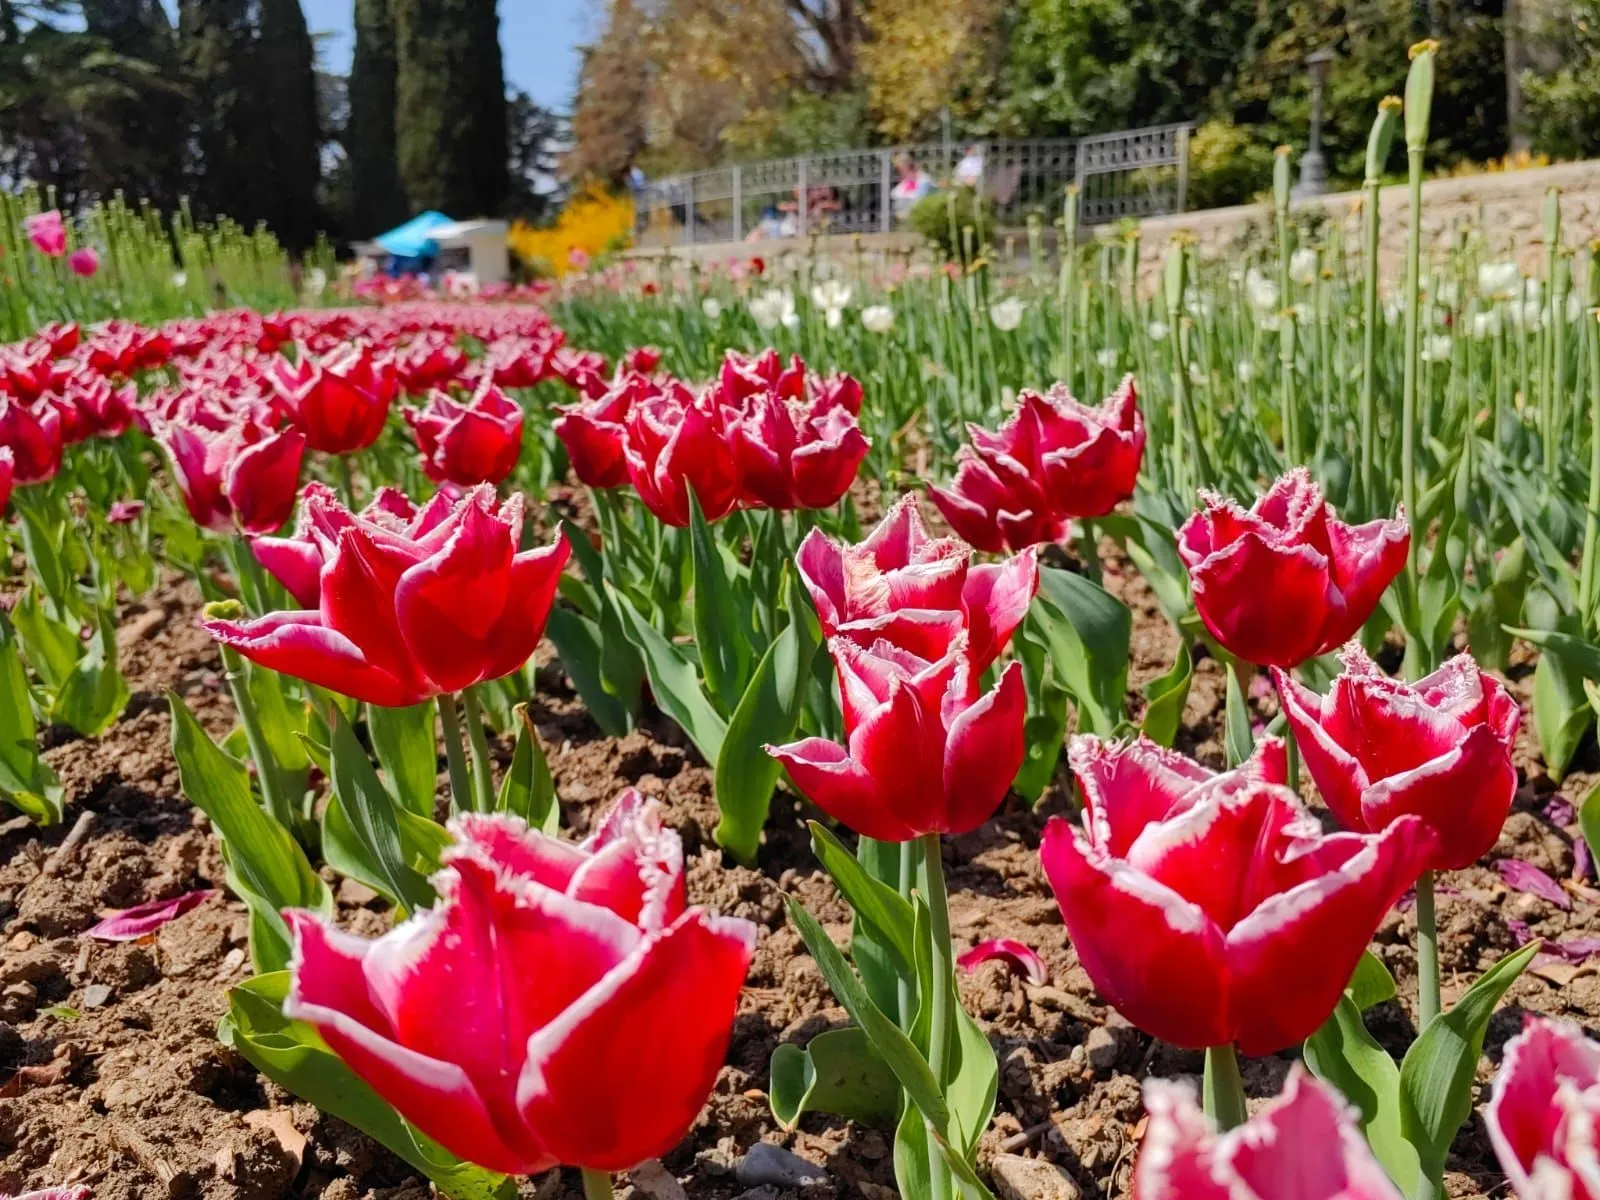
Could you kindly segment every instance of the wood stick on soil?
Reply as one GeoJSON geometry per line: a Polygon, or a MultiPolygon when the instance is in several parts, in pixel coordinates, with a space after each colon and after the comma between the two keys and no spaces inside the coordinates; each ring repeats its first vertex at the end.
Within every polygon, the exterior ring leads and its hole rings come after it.
{"type": "Polygon", "coordinates": [[[43,867],[41,872],[46,876],[55,876],[71,861],[79,847],[91,831],[96,821],[96,813],[90,809],[80,814],[72,828],[43,867]]]}

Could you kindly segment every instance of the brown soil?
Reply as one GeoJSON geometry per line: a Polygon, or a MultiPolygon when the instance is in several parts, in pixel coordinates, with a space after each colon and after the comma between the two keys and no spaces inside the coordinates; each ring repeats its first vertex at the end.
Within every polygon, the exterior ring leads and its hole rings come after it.
{"type": "MultiPolygon", "coordinates": [[[[121,722],[95,742],[52,729],[41,737],[70,797],[66,826],[40,832],[21,820],[0,825],[0,1193],[65,1183],[90,1183],[98,1200],[425,1197],[428,1188],[408,1167],[348,1127],[287,1095],[214,1040],[227,987],[248,975],[244,907],[218,897],[163,928],[150,944],[104,945],[80,936],[102,911],[222,883],[222,866],[204,819],[180,797],[163,691],[175,687],[219,736],[232,721],[211,640],[193,626],[199,596],[190,584],[172,581],[123,612],[123,656],[135,697],[121,722]],[[67,831],[88,820],[74,844],[67,831]]],[[[833,1181],[804,1194],[889,1200],[894,1194],[891,1136],[813,1114],[791,1135],[779,1130],[766,1104],[767,1060],[778,1043],[804,1040],[846,1020],[782,912],[782,892],[796,893],[842,943],[850,915],[810,856],[798,805],[780,805],[756,870],[725,862],[710,838],[716,818],[709,771],[675,728],[658,717],[622,740],[601,736],[554,665],[541,667],[534,709],[570,827],[581,834],[597,808],[628,784],[660,798],[686,843],[694,901],[754,920],[763,930],[724,1072],[700,1122],[664,1164],[696,1200],[724,1200],[744,1194],[733,1167],[756,1140],[776,1141],[827,1169],[833,1181]]],[[[963,948],[987,937],[1012,936],[1039,950],[1051,972],[1045,986],[1030,986],[992,962],[961,979],[962,1000],[988,1030],[1002,1067],[997,1116],[983,1151],[1040,1156],[1064,1168],[1087,1197],[1125,1197],[1142,1127],[1141,1080],[1199,1072],[1200,1056],[1152,1042],[1102,1004],[1069,947],[1036,856],[1044,819],[1071,807],[1063,775],[1033,813],[1011,804],[981,830],[947,845],[954,938],[963,948]]],[[[1510,919],[1555,939],[1600,934],[1600,891],[1571,883],[1572,911],[1508,890],[1488,862],[1512,854],[1570,880],[1576,824],[1553,798],[1577,805],[1595,779],[1593,752],[1558,790],[1547,782],[1526,732],[1519,756],[1526,778],[1500,844],[1485,863],[1441,879],[1439,917],[1447,999],[1515,944],[1510,919]]],[[[1526,1009],[1600,1025],[1600,975],[1592,964],[1538,964],[1513,987],[1490,1028],[1484,1081],[1526,1009]]],[[[1138,575],[1111,557],[1105,580],[1136,612],[1130,691],[1170,666],[1177,642],[1138,575]]],[[[1221,671],[1200,658],[1186,716],[1183,748],[1214,764],[1220,757],[1221,671]]],[[[1476,1116],[1456,1142],[1448,1185],[1456,1198],[1499,1192],[1502,1183],[1476,1116]]],[[[1408,997],[1414,990],[1411,914],[1402,905],[1377,933],[1376,946],[1408,997]]],[[[1374,1033],[1398,1053],[1414,1034],[1409,1002],[1374,1009],[1374,1033]]],[[[1247,1086],[1257,1097],[1275,1092],[1292,1058],[1284,1055],[1247,1063],[1247,1086]]],[[[572,1174],[526,1183],[525,1196],[578,1196],[572,1174]]],[[[380,913],[346,903],[345,918],[369,934],[382,929],[380,913]]],[[[1512,671],[1523,699],[1530,687],[1526,664],[1512,671]]],[[[800,1194],[753,1191],[752,1200],[800,1194]]]]}

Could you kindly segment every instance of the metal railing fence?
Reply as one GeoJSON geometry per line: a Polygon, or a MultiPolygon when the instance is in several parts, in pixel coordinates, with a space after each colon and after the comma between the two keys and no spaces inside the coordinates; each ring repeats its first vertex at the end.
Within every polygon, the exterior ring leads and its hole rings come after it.
{"type": "Polygon", "coordinates": [[[1181,211],[1185,202],[1190,124],[1173,124],[1073,139],[990,140],[972,143],[926,143],[814,154],[647,180],[636,190],[636,241],[642,245],[736,242],[750,238],[889,232],[903,227],[914,195],[905,182],[910,163],[937,188],[968,185],[981,190],[999,227],[1019,227],[1037,210],[1049,221],[1059,216],[1066,184],[1077,183],[1082,225],[1181,211]]]}

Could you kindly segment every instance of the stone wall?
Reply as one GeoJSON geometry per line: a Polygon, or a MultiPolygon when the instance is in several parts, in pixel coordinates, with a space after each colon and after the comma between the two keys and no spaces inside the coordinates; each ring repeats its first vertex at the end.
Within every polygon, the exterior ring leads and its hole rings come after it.
{"type": "MultiPolygon", "coordinates": [[[[1600,236],[1600,160],[1517,171],[1430,180],[1423,185],[1423,250],[1446,247],[1466,227],[1483,230],[1492,255],[1516,258],[1525,272],[1542,274],[1545,251],[1541,215],[1543,197],[1550,186],[1562,190],[1563,242],[1574,249],[1600,236]]],[[[1263,203],[1146,219],[1140,228],[1149,272],[1159,271],[1159,258],[1167,240],[1182,229],[1196,238],[1203,256],[1223,257],[1272,237],[1271,204],[1263,203]]],[[[1409,226],[1407,188],[1402,184],[1384,187],[1380,195],[1380,269],[1387,280],[1402,274],[1409,226]]],[[[1296,213],[1319,212],[1342,226],[1346,252],[1357,253],[1361,244],[1360,192],[1331,194],[1296,206],[1296,213]]]]}

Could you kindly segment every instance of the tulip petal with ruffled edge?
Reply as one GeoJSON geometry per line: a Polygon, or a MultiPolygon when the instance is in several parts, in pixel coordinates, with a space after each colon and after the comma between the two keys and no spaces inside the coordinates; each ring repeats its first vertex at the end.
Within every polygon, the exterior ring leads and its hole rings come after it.
{"type": "Polygon", "coordinates": [[[435,881],[440,903],[372,943],[341,934],[312,913],[289,913],[296,944],[286,1015],[312,1023],[332,1049],[405,1117],[457,1156],[506,1173],[532,1174],[559,1163],[615,1172],[668,1152],[687,1132],[716,1081],[755,941],[754,925],[682,907],[683,859],[677,834],[661,828],[657,809],[629,792],[590,842],[575,847],[530,830],[512,817],[480,815],[451,825],[455,840],[435,881]]]}
{"type": "Polygon", "coordinates": [[[203,623],[218,639],[259,664],[377,705],[402,706],[504,676],[523,667],[538,645],[570,548],[561,534],[550,546],[521,552],[522,497],[499,503],[485,484],[454,500],[440,492],[408,524],[382,510],[382,521],[354,515],[321,496],[308,503],[310,523],[323,556],[318,610],[272,613],[252,621],[211,621],[203,623]]]}
{"type": "Polygon", "coordinates": [[[499,484],[514,470],[522,446],[523,410],[493,384],[480,387],[466,406],[458,403],[442,391],[433,391],[424,409],[406,409],[403,414],[417,441],[423,470],[434,482],[448,482],[464,488],[480,483],[499,484]]]}
{"type": "Polygon", "coordinates": [[[1358,643],[1352,643],[1341,653],[1345,669],[1323,697],[1278,670],[1274,674],[1286,717],[1300,747],[1306,767],[1330,809],[1347,829],[1376,832],[1406,813],[1420,816],[1436,830],[1440,843],[1431,870],[1454,870],[1469,866],[1495,845],[1518,785],[1511,754],[1521,716],[1520,707],[1501,683],[1480,670],[1469,655],[1456,656],[1430,676],[1410,685],[1385,677],[1358,643]]]}
{"type": "Polygon", "coordinates": [[[218,433],[197,425],[163,423],[156,437],[166,450],[185,505],[198,526],[215,531],[236,529],[258,534],[274,532],[285,523],[293,509],[306,439],[297,429],[271,431],[252,418],[244,416],[218,433]]]}
{"type": "MultiPolygon", "coordinates": [[[[281,583],[298,604],[307,609],[319,608],[322,567],[336,545],[338,530],[351,522],[351,516],[330,488],[314,480],[301,489],[299,515],[293,535],[286,538],[261,536],[250,541],[259,563],[281,583]]],[[[417,517],[417,508],[407,496],[392,487],[382,487],[358,517],[378,527],[391,527],[404,533],[417,517]]]]}
{"type": "Polygon", "coordinates": [[[1405,564],[1411,534],[1403,511],[1395,518],[1353,527],[1338,522],[1305,468],[1295,468],[1280,478],[1249,510],[1213,493],[1202,493],[1203,505],[1178,532],[1178,550],[1189,571],[1195,605],[1209,632],[1232,654],[1249,663],[1290,668],[1346,643],[1371,615],[1383,593],[1405,564]]]}
{"type": "Polygon", "coordinates": [[[1132,1187],[1134,1200],[1401,1200],[1401,1195],[1372,1154],[1360,1130],[1357,1114],[1338,1092],[1297,1065],[1292,1068],[1281,1095],[1256,1112],[1245,1124],[1220,1136],[1213,1131],[1199,1107],[1191,1085],[1152,1079],[1143,1084],[1149,1120],[1132,1187]]]}
{"type": "Polygon", "coordinates": [[[957,473],[949,487],[929,486],[929,497],[957,535],[979,550],[993,554],[1025,549],[1043,543],[1057,543],[1066,539],[1069,519],[1044,507],[1041,495],[1021,468],[1003,478],[990,463],[980,459],[970,446],[964,446],[957,452],[957,473]]]}
{"type": "MultiPolygon", "coordinates": [[[[1326,1019],[1384,913],[1420,873],[1434,848],[1434,834],[1416,817],[1401,818],[1381,834],[1326,834],[1288,789],[1241,772],[1202,780],[1175,770],[1148,751],[1131,754],[1107,754],[1108,769],[1085,772],[1083,828],[1053,817],[1045,832],[1040,854],[1078,958],[1101,994],[1131,1022],[1162,1040],[1195,1050],[1234,1042],[1244,1054],[1268,1054],[1304,1039],[1326,1019]]],[[[1275,752],[1254,769],[1276,771],[1275,752]]],[[[1078,748],[1075,767],[1089,757],[1078,748]]]]}
{"type": "Polygon", "coordinates": [[[347,454],[373,445],[385,425],[390,407],[399,392],[399,380],[392,362],[379,360],[372,350],[356,346],[320,359],[311,358],[303,346],[298,364],[292,368],[286,362],[268,375],[311,448],[324,453],[347,454]]]}
{"type": "Polygon", "coordinates": [[[691,488],[707,522],[718,520],[736,507],[740,494],[736,460],[723,431],[720,416],[708,412],[684,390],[636,403],[628,413],[624,453],[630,480],[648,509],[666,524],[687,528],[690,519],[688,498],[691,488]]]}
{"type": "Polygon", "coordinates": [[[1055,385],[1044,396],[1024,391],[1018,403],[1033,408],[1038,430],[1038,449],[1045,491],[1055,511],[1072,518],[1092,518],[1109,514],[1117,504],[1133,495],[1147,435],[1132,374],[1127,376],[1113,393],[1098,406],[1085,405],[1074,399],[1064,383],[1055,385]]]}
{"type": "MultiPolygon", "coordinates": [[[[825,636],[832,636],[849,624],[879,620],[897,612],[909,614],[955,611],[965,614],[974,664],[980,672],[997,658],[1025,616],[1038,586],[1037,557],[1029,550],[998,564],[969,565],[971,548],[955,538],[929,538],[914,496],[908,494],[895,503],[881,522],[861,543],[851,546],[813,529],[802,542],[796,560],[802,581],[810,594],[825,636]]],[[[900,640],[892,633],[884,631],[891,642],[900,640]]]]}
{"type": "Polygon", "coordinates": [[[1004,798],[1023,758],[1025,701],[1020,664],[1010,663],[990,692],[979,695],[967,651],[967,634],[946,632],[944,657],[930,661],[881,638],[864,647],[844,635],[830,639],[829,648],[839,672],[848,745],[815,738],[766,750],[781,761],[800,792],[855,832],[884,841],[903,842],[931,833],[968,833],[989,818],[1004,798]]]}
{"type": "Polygon", "coordinates": [[[1491,1144],[1515,1194],[1522,1200],[1600,1200],[1600,1045],[1585,1036],[1582,1029],[1571,1022],[1537,1018],[1528,1020],[1522,1032],[1508,1042],[1483,1116],[1491,1144]]]}

